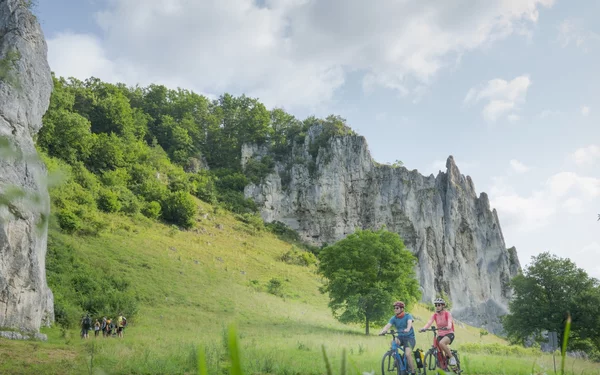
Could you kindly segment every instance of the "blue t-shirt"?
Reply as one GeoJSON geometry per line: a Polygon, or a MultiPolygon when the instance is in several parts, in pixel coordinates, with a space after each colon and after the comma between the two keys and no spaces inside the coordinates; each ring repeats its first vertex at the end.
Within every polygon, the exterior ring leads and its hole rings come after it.
{"type": "Polygon", "coordinates": [[[397,332],[398,336],[405,337],[414,337],[414,330],[412,326],[409,332],[404,332],[408,325],[408,320],[414,320],[411,314],[405,312],[405,315],[401,318],[396,317],[395,315],[390,319],[389,324],[395,327],[397,332]]]}

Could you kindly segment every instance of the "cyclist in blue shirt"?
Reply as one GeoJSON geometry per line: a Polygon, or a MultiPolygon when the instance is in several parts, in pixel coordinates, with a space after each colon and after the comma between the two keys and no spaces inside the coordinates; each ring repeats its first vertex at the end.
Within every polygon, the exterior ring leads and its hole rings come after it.
{"type": "Polygon", "coordinates": [[[394,304],[394,309],[395,315],[390,320],[388,324],[384,327],[380,333],[380,335],[384,335],[393,325],[397,332],[397,346],[404,346],[405,356],[408,362],[410,374],[415,374],[415,368],[412,350],[416,343],[414,331],[412,325],[414,320],[411,314],[404,311],[405,305],[403,301],[396,301],[394,304]]]}

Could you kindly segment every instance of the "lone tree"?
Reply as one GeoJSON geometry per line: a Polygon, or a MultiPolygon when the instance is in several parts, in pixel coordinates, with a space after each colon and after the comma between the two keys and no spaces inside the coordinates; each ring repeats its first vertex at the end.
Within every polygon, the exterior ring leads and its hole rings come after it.
{"type": "Polygon", "coordinates": [[[421,298],[414,270],[417,260],[406,248],[398,234],[381,229],[377,231],[367,230],[359,230],[344,239],[322,249],[319,255],[320,260],[319,271],[327,280],[321,289],[322,293],[328,292],[330,300],[329,305],[337,319],[344,323],[365,323],[367,336],[370,323],[380,323],[390,314],[393,301],[398,299],[409,300],[421,298]]]}
{"type": "Polygon", "coordinates": [[[546,252],[533,257],[531,264],[523,273],[513,278],[511,284],[514,290],[514,296],[509,305],[510,313],[504,317],[503,326],[512,342],[524,343],[527,339],[532,338],[539,342],[543,341],[542,332],[547,331],[555,331],[558,335],[558,342],[562,344],[565,319],[569,313],[572,317],[571,331],[568,343],[569,350],[584,350],[592,357],[598,358],[598,350],[593,347],[600,347],[600,317],[597,312],[600,301],[600,285],[597,279],[589,277],[587,273],[568,259],[559,258],[546,252]]]}

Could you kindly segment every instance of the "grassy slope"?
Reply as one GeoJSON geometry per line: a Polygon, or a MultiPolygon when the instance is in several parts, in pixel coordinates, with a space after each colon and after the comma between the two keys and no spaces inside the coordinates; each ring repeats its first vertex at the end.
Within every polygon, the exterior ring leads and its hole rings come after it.
{"type": "MultiPolygon", "coordinates": [[[[220,373],[228,366],[224,337],[227,325],[233,322],[237,327],[241,345],[242,361],[247,374],[285,373],[324,374],[325,367],[320,346],[325,345],[335,372],[339,369],[342,349],[347,351],[350,367],[363,371],[373,371],[379,368],[379,361],[387,345],[387,339],[371,335],[366,338],[363,328],[343,325],[333,319],[327,305],[327,297],[318,292],[320,281],[313,268],[285,264],[277,259],[292,246],[267,233],[251,234],[249,228],[224,211],[215,213],[212,206],[199,202],[201,212],[195,229],[185,232],[176,231],[167,226],[142,219],[112,216],[109,231],[98,237],[77,238],[58,233],[53,229],[53,235],[75,246],[80,257],[107,272],[124,274],[132,283],[141,300],[139,314],[126,330],[124,340],[110,339],[80,340],[75,330],[64,335],[56,328],[41,330],[49,336],[49,343],[16,342],[0,339],[0,373],[31,374],[79,374],[91,372],[101,374],[157,374],[196,373],[198,347],[205,348],[210,373],[220,373]],[[274,277],[283,281],[283,298],[266,293],[268,282],[274,277]]],[[[472,374],[530,373],[536,359],[529,357],[488,356],[480,354],[463,354],[472,374]]],[[[503,340],[492,335],[479,338],[479,329],[458,325],[456,344],[471,342],[506,344],[503,340]]],[[[430,314],[424,307],[414,306],[412,310],[419,328],[430,314]]],[[[431,343],[431,335],[417,334],[417,346],[426,349],[431,343]]],[[[596,368],[591,364],[578,364],[578,373],[596,368]]],[[[546,355],[542,360],[546,369],[551,368],[552,358],[546,355]]]]}

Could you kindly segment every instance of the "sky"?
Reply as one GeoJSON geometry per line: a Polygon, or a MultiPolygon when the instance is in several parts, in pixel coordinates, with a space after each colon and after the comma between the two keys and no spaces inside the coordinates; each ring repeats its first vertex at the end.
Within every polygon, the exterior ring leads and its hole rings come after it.
{"type": "Polygon", "coordinates": [[[522,266],[527,267],[533,256],[546,251],[571,260],[590,275],[600,279],[600,73],[600,39],[600,2],[589,0],[459,0],[447,1],[419,0],[169,0],[39,0],[35,10],[47,41],[49,66],[59,76],[85,79],[94,76],[103,80],[143,86],[154,83],[173,88],[181,87],[214,98],[224,93],[256,97],[270,109],[279,107],[298,117],[338,115],[346,119],[349,126],[366,139],[373,158],[380,163],[401,162],[427,176],[445,170],[445,160],[452,154],[461,173],[472,177],[477,193],[486,192],[498,214],[507,247],[515,246],[522,266]]]}

